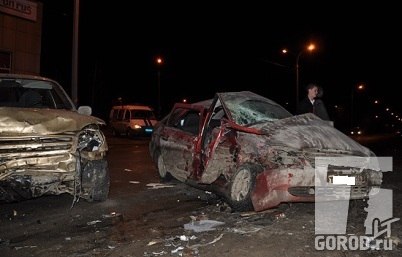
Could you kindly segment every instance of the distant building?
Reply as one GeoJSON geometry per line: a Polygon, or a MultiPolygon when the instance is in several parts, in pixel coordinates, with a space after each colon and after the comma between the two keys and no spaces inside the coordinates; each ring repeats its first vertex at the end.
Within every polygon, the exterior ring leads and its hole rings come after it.
{"type": "Polygon", "coordinates": [[[42,29],[42,3],[37,1],[17,0],[0,0],[0,73],[19,73],[36,75],[40,75],[41,40],[42,29]]]}

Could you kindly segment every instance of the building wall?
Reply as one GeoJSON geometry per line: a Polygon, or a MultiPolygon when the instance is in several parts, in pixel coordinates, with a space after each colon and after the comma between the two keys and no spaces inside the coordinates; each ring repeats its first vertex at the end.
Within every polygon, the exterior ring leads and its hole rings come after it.
{"type": "MultiPolygon", "coordinates": [[[[9,53],[11,54],[11,66],[10,73],[18,73],[40,75],[41,38],[42,16],[42,3],[38,1],[37,12],[37,16],[36,21],[29,20],[8,14],[0,11],[0,53],[3,58],[9,53]]],[[[3,68],[0,72],[6,72],[3,68]]]]}

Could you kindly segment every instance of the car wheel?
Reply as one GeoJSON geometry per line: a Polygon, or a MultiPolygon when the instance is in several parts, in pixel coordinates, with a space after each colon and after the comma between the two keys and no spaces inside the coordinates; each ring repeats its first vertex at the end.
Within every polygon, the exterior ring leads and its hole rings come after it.
{"type": "Polygon", "coordinates": [[[105,201],[107,198],[109,193],[110,181],[108,166],[107,160],[96,160],[87,162],[83,170],[82,177],[82,185],[84,192],[87,196],[86,198],[89,202],[96,201],[105,201]]]}
{"type": "Polygon", "coordinates": [[[248,211],[254,209],[251,200],[251,193],[255,185],[255,181],[257,172],[257,169],[251,165],[243,165],[236,171],[231,180],[229,190],[230,188],[228,197],[230,205],[234,211],[248,211]]]}
{"type": "Polygon", "coordinates": [[[162,155],[159,154],[157,161],[157,167],[159,175],[162,181],[167,181],[171,179],[170,175],[167,170],[163,160],[162,155]]]}

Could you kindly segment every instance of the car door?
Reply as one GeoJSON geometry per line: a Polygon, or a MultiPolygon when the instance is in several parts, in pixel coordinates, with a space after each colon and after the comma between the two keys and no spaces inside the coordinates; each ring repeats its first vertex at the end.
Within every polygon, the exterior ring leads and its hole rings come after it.
{"type": "Polygon", "coordinates": [[[201,171],[197,176],[201,183],[209,184],[215,181],[219,176],[232,168],[235,164],[234,159],[236,158],[237,148],[235,137],[235,132],[228,127],[228,117],[223,105],[221,103],[220,99],[216,98],[212,105],[211,111],[206,119],[202,136],[201,157],[201,163],[202,167],[201,171]]]}
{"type": "Polygon", "coordinates": [[[115,121],[114,126],[114,128],[118,134],[123,134],[125,132],[124,129],[124,123],[123,123],[125,115],[125,109],[120,109],[118,113],[117,118],[115,121]]]}
{"type": "Polygon", "coordinates": [[[193,159],[198,157],[197,148],[201,126],[203,119],[203,108],[186,104],[177,104],[171,113],[166,125],[161,133],[160,139],[161,153],[166,169],[176,178],[181,181],[184,181],[188,179],[197,167],[193,159]]]}

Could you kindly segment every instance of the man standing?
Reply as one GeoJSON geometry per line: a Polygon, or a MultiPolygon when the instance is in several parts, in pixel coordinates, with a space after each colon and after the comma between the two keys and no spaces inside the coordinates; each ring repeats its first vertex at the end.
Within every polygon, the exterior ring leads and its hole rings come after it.
{"type": "Polygon", "coordinates": [[[324,120],[330,120],[325,106],[323,101],[318,97],[319,93],[319,87],[315,84],[311,84],[313,83],[307,85],[306,90],[307,88],[307,95],[304,99],[299,102],[299,106],[297,108],[297,114],[309,113],[313,113],[319,117],[324,120]]]}

